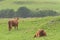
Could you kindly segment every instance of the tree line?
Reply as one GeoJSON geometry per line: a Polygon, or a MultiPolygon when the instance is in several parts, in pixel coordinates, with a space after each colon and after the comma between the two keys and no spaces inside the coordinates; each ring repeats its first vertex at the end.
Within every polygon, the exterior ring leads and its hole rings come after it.
{"type": "Polygon", "coordinates": [[[25,7],[21,7],[16,11],[15,11],[12,9],[10,9],[0,10],[0,18],[6,18],[19,17],[25,18],[28,17],[40,17],[53,16],[58,16],[60,14],[58,12],[51,10],[42,10],[36,9],[35,11],[28,9],[30,8],[25,7]]]}

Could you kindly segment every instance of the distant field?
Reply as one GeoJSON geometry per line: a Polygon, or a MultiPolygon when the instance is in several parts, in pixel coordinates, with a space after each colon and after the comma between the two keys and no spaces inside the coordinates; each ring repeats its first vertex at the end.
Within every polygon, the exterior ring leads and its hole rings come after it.
{"type": "Polygon", "coordinates": [[[6,8],[11,9],[17,10],[19,7],[25,6],[30,9],[33,10],[38,9],[36,8],[43,9],[48,9],[53,10],[60,11],[60,0],[2,0],[4,1],[0,1],[0,10],[4,9],[8,9],[6,8]]]}
{"type": "Polygon", "coordinates": [[[20,18],[19,23],[19,30],[14,30],[14,29],[13,27],[12,31],[9,32],[8,29],[8,23],[7,23],[9,19],[7,18],[3,18],[5,19],[0,18],[0,40],[60,40],[60,16],[56,16],[58,17],[51,17],[37,18],[20,18]],[[33,37],[35,33],[38,29],[43,29],[47,32],[47,36],[44,37],[34,38],[33,37]]]}

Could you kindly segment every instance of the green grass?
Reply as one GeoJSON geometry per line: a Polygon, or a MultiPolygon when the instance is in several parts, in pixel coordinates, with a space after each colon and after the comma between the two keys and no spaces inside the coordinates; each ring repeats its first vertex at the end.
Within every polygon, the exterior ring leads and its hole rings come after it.
{"type": "MultiPolygon", "coordinates": [[[[56,17],[44,17],[44,18],[20,18],[20,20],[19,20],[19,30],[15,30],[13,27],[12,31],[9,32],[8,30],[8,21],[9,19],[5,18],[4,19],[0,18],[0,40],[60,40],[60,16],[56,16],[56,17]],[[33,37],[36,31],[37,31],[38,29],[44,29],[47,32],[47,36],[46,37],[33,38],[33,37]]],[[[32,10],[36,10],[38,7],[39,9],[50,9],[50,10],[55,10],[59,12],[60,11],[60,0],[5,0],[0,2],[0,10],[3,10],[3,9],[14,9],[14,10],[18,10],[19,7],[26,6],[28,8],[32,10]],[[22,1],[22,2],[25,2],[28,1],[28,2],[33,2],[33,3],[29,4],[29,3],[26,3],[26,4],[15,4],[14,2],[16,1],[22,1]],[[35,3],[34,2],[35,2],[35,3]]]]}
{"type": "Polygon", "coordinates": [[[8,23],[7,23],[9,19],[5,18],[4,19],[0,18],[0,40],[60,40],[60,16],[55,16],[57,17],[51,17],[37,18],[20,18],[19,23],[19,28],[20,29],[16,30],[13,28],[9,33],[8,28],[8,23]],[[38,29],[44,29],[46,31],[47,35],[47,36],[44,37],[34,38],[33,37],[35,33],[38,29]]]}
{"type": "Polygon", "coordinates": [[[42,9],[49,9],[53,10],[60,11],[60,0],[3,0],[5,1],[1,1],[0,4],[0,10],[7,9],[11,9],[18,10],[19,7],[25,6],[30,9],[32,10],[36,10],[37,8],[42,9]],[[22,4],[16,4],[13,2],[17,1],[15,2],[19,1],[26,2],[33,2],[30,4],[28,3],[24,4],[26,3],[22,4]],[[34,4],[34,2],[35,2],[35,3],[34,4]]]}

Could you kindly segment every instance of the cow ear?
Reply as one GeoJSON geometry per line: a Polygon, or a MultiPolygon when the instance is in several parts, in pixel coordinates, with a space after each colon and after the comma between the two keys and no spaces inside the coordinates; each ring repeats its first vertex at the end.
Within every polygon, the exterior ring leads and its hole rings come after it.
{"type": "Polygon", "coordinates": [[[19,20],[19,18],[16,19],[19,20]]]}
{"type": "Polygon", "coordinates": [[[19,18],[17,17],[13,18],[19,20],[19,18]]]}
{"type": "Polygon", "coordinates": [[[37,35],[34,35],[34,39],[36,36],[37,35]]]}

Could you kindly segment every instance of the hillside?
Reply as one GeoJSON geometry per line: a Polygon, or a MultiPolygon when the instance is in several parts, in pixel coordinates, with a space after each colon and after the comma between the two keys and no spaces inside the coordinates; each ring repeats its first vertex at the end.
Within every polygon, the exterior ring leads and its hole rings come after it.
{"type": "Polygon", "coordinates": [[[12,9],[16,10],[20,7],[22,6],[26,6],[28,8],[32,10],[36,10],[37,8],[42,9],[50,9],[58,11],[60,11],[60,0],[4,0],[0,1],[0,10],[7,9],[12,9]]]}
{"type": "Polygon", "coordinates": [[[0,22],[0,40],[60,40],[60,16],[55,16],[57,17],[50,17],[36,18],[20,18],[19,23],[19,30],[14,30],[14,29],[13,27],[12,31],[9,32],[8,30],[8,26],[7,23],[8,19],[4,18],[3,20],[1,17],[0,22]],[[38,29],[43,29],[47,32],[47,36],[45,37],[33,38],[33,37],[35,33],[38,29]]]}

